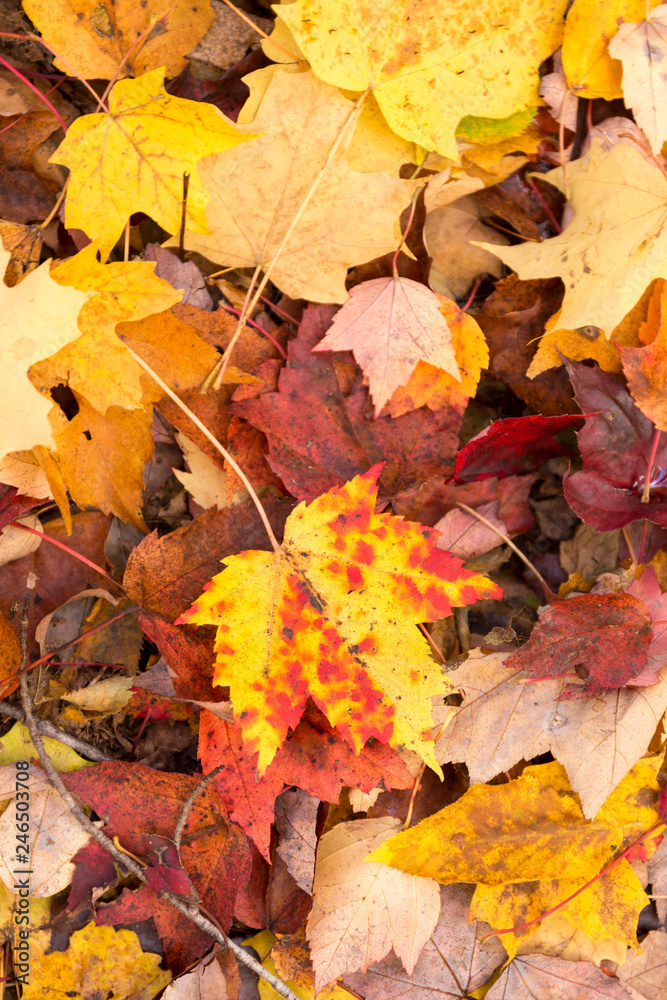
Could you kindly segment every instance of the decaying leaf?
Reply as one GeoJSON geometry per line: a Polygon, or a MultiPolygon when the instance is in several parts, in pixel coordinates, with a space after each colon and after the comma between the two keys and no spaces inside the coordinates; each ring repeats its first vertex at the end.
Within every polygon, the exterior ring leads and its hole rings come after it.
{"type": "Polygon", "coordinates": [[[307,936],[310,944],[317,991],[345,974],[358,971],[366,972],[368,966],[383,959],[392,948],[408,974],[412,974],[421,952],[436,926],[440,912],[439,886],[429,878],[414,877],[367,860],[368,856],[400,827],[400,823],[389,816],[378,819],[357,820],[338,825],[321,838],[318,848],[313,889],[313,908],[307,922],[307,936]]]}

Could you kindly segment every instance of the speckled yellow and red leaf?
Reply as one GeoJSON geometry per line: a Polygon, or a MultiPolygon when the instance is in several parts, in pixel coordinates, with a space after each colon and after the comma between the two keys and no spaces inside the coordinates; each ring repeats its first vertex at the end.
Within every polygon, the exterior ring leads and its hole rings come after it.
{"type": "Polygon", "coordinates": [[[250,550],[224,560],[226,569],[208,584],[205,591],[177,623],[217,624],[215,684],[228,685],[247,754],[259,751],[258,770],[262,775],[287,735],[298,723],[309,695],[358,754],[370,736],[394,747],[410,747],[437,769],[430,743],[431,697],[447,689],[447,679],[429,654],[429,647],[415,625],[448,616],[452,608],[502,594],[498,587],[482,575],[465,570],[460,560],[436,547],[434,530],[375,511],[379,465],[348,483],[298,507],[288,518],[283,546],[277,554],[250,550]]]}

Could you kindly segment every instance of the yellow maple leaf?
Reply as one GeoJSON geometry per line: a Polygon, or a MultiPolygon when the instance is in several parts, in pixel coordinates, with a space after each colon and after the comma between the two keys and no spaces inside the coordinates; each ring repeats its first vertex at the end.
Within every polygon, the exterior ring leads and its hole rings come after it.
{"type": "Polygon", "coordinates": [[[229,685],[236,720],[242,729],[245,753],[259,752],[258,771],[262,775],[291,728],[296,728],[309,695],[358,753],[371,736],[394,746],[409,746],[438,771],[430,739],[430,697],[449,686],[441,668],[431,658],[427,642],[415,626],[448,615],[453,608],[502,592],[484,576],[464,570],[461,561],[437,548],[435,531],[390,515],[374,513],[380,465],[352,481],[317,498],[310,505],[300,504],[287,520],[284,541],[278,553],[250,551],[224,559],[225,569],[177,622],[218,625],[214,685],[229,685]]]}
{"type": "Polygon", "coordinates": [[[369,860],[381,862],[411,874],[434,878],[444,884],[461,881],[494,886],[538,880],[588,878],[595,876],[622,842],[622,834],[601,822],[584,820],[580,807],[570,794],[559,794],[559,790],[542,784],[537,768],[528,768],[520,778],[503,785],[475,785],[453,804],[393,837],[370,855],[369,860]]]}
{"type": "Polygon", "coordinates": [[[120,0],[105,0],[104,4],[96,0],[23,0],[24,9],[41,35],[62,58],[54,58],[54,66],[66,74],[74,75],[74,69],[84,79],[111,79],[142,33],[154,26],[143,43],[134,51],[119,73],[121,78],[129,74],[136,76],[163,66],[168,77],[176,76],[186,62],[185,57],[199,42],[213,22],[214,13],[209,0],[199,0],[195,6],[188,0],[143,0],[137,3],[125,3],[120,0]]]}
{"type": "Polygon", "coordinates": [[[636,121],[647,137],[655,153],[659,154],[667,137],[667,83],[662,62],[667,54],[667,4],[661,4],[648,14],[646,6],[647,19],[636,23],[626,23],[621,25],[609,46],[609,52],[615,58],[621,60],[623,67],[623,93],[626,106],[631,107],[636,121]]]}
{"type": "Polygon", "coordinates": [[[436,0],[296,0],[294,4],[273,6],[280,18],[284,20],[319,78],[338,87],[361,93],[370,87],[391,128],[401,136],[458,161],[455,131],[463,116],[477,116],[504,119],[538,101],[539,64],[557,48],[561,39],[565,0],[508,0],[500,6],[493,0],[471,4],[466,0],[454,0],[444,6],[436,0]]]}
{"type": "Polygon", "coordinates": [[[28,1000],[59,999],[67,995],[87,1000],[113,996],[114,1000],[150,1000],[171,981],[171,973],[160,969],[161,956],[143,952],[136,934],[128,929],[117,930],[108,926],[97,926],[92,922],[71,935],[67,950],[44,954],[38,944],[31,942],[31,958],[21,994],[28,1000]]]}
{"type": "Polygon", "coordinates": [[[196,169],[198,161],[206,155],[227,150],[252,136],[241,131],[212,105],[171,96],[164,90],[162,69],[156,69],[135,80],[122,80],[115,84],[109,96],[109,112],[82,116],[73,123],[50,161],[67,166],[71,171],[65,209],[65,226],[84,230],[96,242],[104,260],[108,257],[130,216],[139,211],[145,212],[171,234],[177,232],[181,223],[184,172],[190,174],[187,202],[187,226],[197,232],[207,232],[204,209],[207,199],[196,169]]]}
{"type": "MultiPolygon", "coordinates": [[[[653,278],[667,277],[667,179],[657,164],[646,159],[638,149],[622,141],[605,149],[599,139],[594,139],[586,156],[566,166],[570,201],[575,212],[575,217],[561,234],[540,244],[533,243],[501,248],[490,244],[479,244],[496,254],[523,279],[561,276],[565,286],[565,296],[558,325],[567,330],[589,326],[600,327],[608,336],[635,304],[653,278]]],[[[566,188],[562,167],[541,176],[563,192],[566,188]]]]}
{"type": "Polygon", "coordinates": [[[649,10],[656,6],[661,0],[574,0],[566,19],[562,50],[563,66],[569,88],[580,96],[588,99],[603,98],[610,100],[624,96],[621,85],[622,73],[621,61],[610,54],[609,43],[623,23],[641,21],[649,10]]]}
{"type": "MultiPolygon", "coordinates": [[[[639,950],[636,936],[638,915],[647,904],[647,898],[640,882],[628,861],[624,859],[592,885],[538,924],[502,936],[502,941],[510,956],[538,951],[572,959],[576,948],[576,960],[623,960],[628,946],[639,950]]],[[[498,886],[478,885],[471,904],[470,919],[486,920],[494,929],[505,929],[532,921],[560,903],[585,885],[587,877],[498,886]]],[[[595,822],[606,825],[621,840],[617,849],[625,849],[660,820],[657,804],[660,787],[658,776],[662,759],[658,757],[639,760],[623,779],[595,816],[595,822]]],[[[559,763],[527,767],[524,772],[535,776],[543,787],[551,785],[561,794],[570,794],[570,788],[565,771],[559,763]]],[[[656,846],[650,842],[646,846],[646,855],[650,857],[656,846]]]]}
{"type": "MultiPolygon", "coordinates": [[[[262,87],[269,81],[252,126],[261,136],[223,155],[207,158],[200,166],[200,176],[211,200],[205,211],[211,235],[186,234],[186,246],[223,265],[267,268],[280,249],[280,255],[271,272],[272,280],[290,296],[321,302],[344,302],[348,296],[345,283],[348,268],[396,249],[396,226],[402,209],[407,205],[417,182],[402,181],[385,173],[362,174],[351,170],[344,155],[353,132],[343,138],[335,155],[330,154],[341,133],[352,122],[355,105],[311,73],[291,74],[280,71],[259,80],[262,87]]],[[[248,78],[252,99],[256,73],[248,78]]]]}
{"type": "Polygon", "coordinates": [[[141,370],[114,332],[119,323],[143,318],[168,309],[182,299],[182,290],[174,289],[166,280],[155,275],[153,262],[144,261],[103,264],[97,260],[97,244],[91,244],[75,256],[59,264],[51,273],[52,279],[63,287],[71,286],[87,293],[78,314],[79,337],[41,363],[33,365],[30,370],[30,380],[42,393],[61,382],[87,399],[91,405],[103,415],[110,406],[119,406],[127,409],[140,408],[143,404],[141,370]]]}

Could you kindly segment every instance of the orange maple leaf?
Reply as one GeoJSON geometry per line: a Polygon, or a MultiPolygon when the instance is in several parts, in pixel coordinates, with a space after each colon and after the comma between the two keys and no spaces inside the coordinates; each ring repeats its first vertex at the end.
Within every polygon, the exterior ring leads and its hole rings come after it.
{"type": "Polygon", "coordinates": [[[395,747],[410,747],[438,772],[431,741],[431,697],[449,688],[442,667],[432,659],[427,642],[415,626],[419,623],[437,620],[450,614],[453,607],[503,595],[501,589],[484,576],[465,570],[460,560],[436,546],[437,531],[389,514],[376,514],[377,482],[382,466],[378,465],[350,482],[317,498],[308,506],[300,504],[287,520],[283,545],[278,552],[248,551],[223,559],[226,569],[212,580],[203,594],[176,623],[217,624],[214,684],[229,686],[237,724],[241,725],[246,753],[259,751],[258,774],[263,774],[290,729],[296,728],[309,695],[358,753],[371,736],[395,747]]]}

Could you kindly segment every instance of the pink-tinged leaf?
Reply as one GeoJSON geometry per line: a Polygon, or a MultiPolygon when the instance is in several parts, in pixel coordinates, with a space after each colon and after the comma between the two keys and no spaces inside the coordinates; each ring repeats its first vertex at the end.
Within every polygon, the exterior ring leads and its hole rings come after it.
{"type": "Polygon", "coordinates": [[[507,658],[505,667],[515,670],[526,670],[530,677],[541,678],[575,674],[583,680],[584,684],[568,683],[564,689],[562,699],[597,697],[608,691],[633,683],[633,678],[640,674],[647,661],[647,653],[652,637],[651,616],[648,608],[636,597],[623,593],[602,595],[590,594],[564,600],[552,597],[552,605],[541,615],[527,643],[507,658]]]}
{"type": "Polygon", "coordinates": [[[328,332],[314,351],[353,351],[355,359],[368,378],[370,394],[374,401],[376,417],[399,386],[406,386],[420,360],[445,371],[460,381],[461,377],[452,342],[452,333],[441,311],[438,296],[424,285],[404,277],[382,277],[365,282],[351,289],[350,297],[335,316],[328,332]]]}
{"type": "Polygon", "coordinates": [[[458,453],[452,483],[465,483],[496,476],[501,479],[514,474],[532,472],[549,458],[570,453],[570,449],[555,439],[558,433],[572,426],[583,418],[578,415],[546,416],[538,415],[504,419],[495,422],[472,438],[458,453]]]}
{"type": "MultiPolygon", "coordinates": [[[[502,539],[496,531],[465,510],[458,508],[449,512],[435,524],[434,528],[441,533],[435,544],[465,561],[489,551],[502,543],[502,539]]],[[[504,534],[508,534],[507,528],[498,516],[498,500],[492,503],[480,505],[477,512],[504,534]]]]}
{"type": "Polygon", "coordinates": [[[158,896],[162,896],[166,892],[171,892],[190,902],[199,903],[199,897],[181,863],[175,842],[169,838],[155,834],[144,834],[144,841],[146,852],[150,859],[150,863],[145,869],[146,880],[149,885],[158,896]]]}

